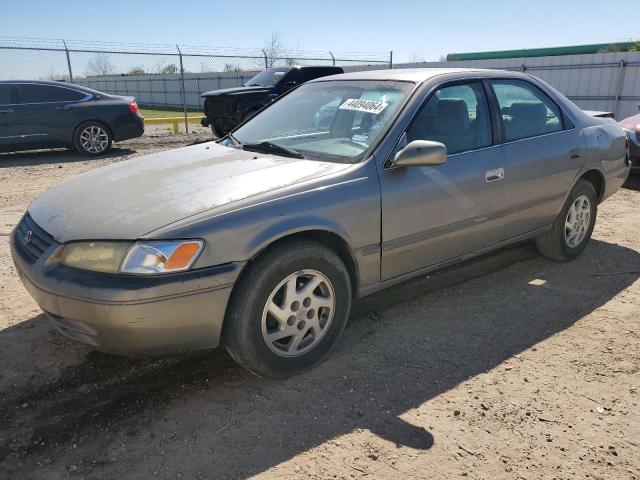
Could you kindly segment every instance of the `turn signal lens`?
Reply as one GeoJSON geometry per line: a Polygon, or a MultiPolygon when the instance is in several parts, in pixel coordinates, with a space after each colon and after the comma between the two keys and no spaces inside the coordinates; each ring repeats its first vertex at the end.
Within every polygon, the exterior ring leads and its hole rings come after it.
{"type": "Polygon", "coordinates": [[[189,267],[193,258],[199,251],[201,247],[200,243],[194,242],[184,243],[177,248],[166,261],[165,265],[167,269],[181,269],[189,267]]]}
{"type": "Polygon", "coordinates": [[[138,242],[132,246],[124,260],[120,270],[122,273],[153,274],[168,273],[187,270],[192,266],[203,248],[204,244],[203,240],[188,240],[181,241],[138,242]]]}

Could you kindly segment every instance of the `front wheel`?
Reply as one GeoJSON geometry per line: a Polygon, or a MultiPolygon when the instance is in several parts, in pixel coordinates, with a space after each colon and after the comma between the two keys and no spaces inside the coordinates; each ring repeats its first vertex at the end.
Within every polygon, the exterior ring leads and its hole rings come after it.
{"type": "Polygon", "coordinates": [[[344,264],[335,252],[321,244],[310,240],[295,240],[277,246],[260,257],[247,271],[235,289],[225,321],[224,342],[228,351],[237,362],[257,375],[267,377],[287,377],[308,369],[320,362],[331,350],[345,327],[350,310],[352,293],[349,275],[344,264]]]}
{"type": "Polygon", "coordinates": [[[98,122],[89,121],[82,124],[75,130],[73,146],[77,151],[85,155],[96,156],[104,153],[110,149],[112,142],[112,137],[108,128],[104,125],[98,122]]]}
{"type": "Polygon", "coordinates": [[[541,254],[549,258],[561,261],[573,260],[583,251],[592,235],[597,213],[597,198],[594,186],[588,180],[580,179],[570,193],[560,213],[554,222],[552,229],[536,238],[536,245],[541,254]]]}

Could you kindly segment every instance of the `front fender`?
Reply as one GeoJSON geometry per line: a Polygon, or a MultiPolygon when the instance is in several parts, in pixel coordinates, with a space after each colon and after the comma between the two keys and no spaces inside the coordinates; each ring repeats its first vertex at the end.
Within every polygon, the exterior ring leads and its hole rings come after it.
{"type": "Polygon", "coordinates": [[[275,242],[285,237],[309,231],[321,231],[334,234],[338,236],[350,246],[353,245],[353,240],[345,229],[335,222],[329,219],[316,216],[311,216],[302,215],[291,218],[284,219],[268,226],[257,233],[246,245],[246,258],[253,258],[260,252],[275,242]]]}

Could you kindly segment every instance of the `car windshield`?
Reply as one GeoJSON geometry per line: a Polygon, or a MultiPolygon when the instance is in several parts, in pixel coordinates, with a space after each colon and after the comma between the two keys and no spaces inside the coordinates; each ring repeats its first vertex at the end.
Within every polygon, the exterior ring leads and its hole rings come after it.
{"type": "Polygon", "coordinates": [[[354,163],[362,159],[387,129],[396,112],[413,87],[414,83],[393,81],[337,81],[308,82],[261,112],[235,131],[230,138],[223,139],[222,144],[250,150],[258,150],[269,153],[314,159],[354,163]]]}
{"type": "Polygon", "coordinates": [[[255,76],[245,83],[245,86],[252,86],[271,87],[276,85],[288,72],[291,68],[273,68],[271,69],[267,69],[261,72],[255,76]]]}

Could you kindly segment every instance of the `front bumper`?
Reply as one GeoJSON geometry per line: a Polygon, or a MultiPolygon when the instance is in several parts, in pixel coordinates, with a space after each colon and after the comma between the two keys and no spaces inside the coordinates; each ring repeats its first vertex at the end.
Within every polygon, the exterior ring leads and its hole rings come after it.
{"type": "Polygon", "coordinates": [[[46,259],[61,246],[54,242],[35,262],[20,244],[21,239],[14,229],[10,242],[13,259],[24,286],[60,332],[69,337],[100,350],[117,353],[159,353],[194,350],[215,347],[219,342],[226,309],[233,285],[244,264],[234,263],[175,274],[145,277],[141,276],[105,274],[74,269],[55,263],[47,266],[46,259]]]}

